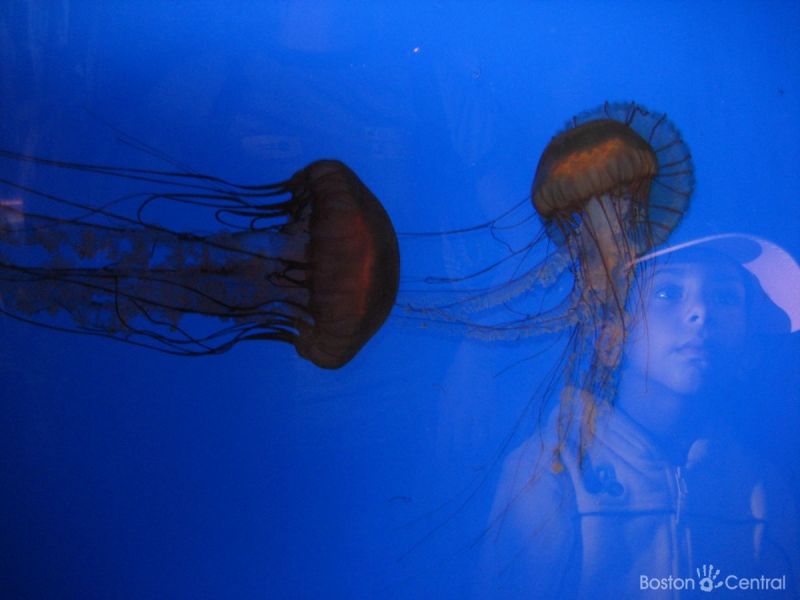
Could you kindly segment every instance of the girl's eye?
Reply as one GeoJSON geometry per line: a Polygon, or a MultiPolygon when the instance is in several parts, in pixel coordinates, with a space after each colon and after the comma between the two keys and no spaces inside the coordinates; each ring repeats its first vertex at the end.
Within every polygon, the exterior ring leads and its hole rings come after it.
{"type": "Polygon", "coordinates": [[[682,297],[683,291],[680,286],[672,284],[668,284],[657,287],[654,292],[655,299],[664,300],[678,300],[682,297]]]}

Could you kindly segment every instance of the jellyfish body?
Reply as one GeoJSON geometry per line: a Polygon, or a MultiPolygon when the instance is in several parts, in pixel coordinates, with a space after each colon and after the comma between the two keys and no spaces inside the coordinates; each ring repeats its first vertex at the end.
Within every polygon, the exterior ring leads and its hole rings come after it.
{"type": "Polygon", "coordinates": [[[382,325],[394,302],[399,280],[399,251],[392,223],[378,200],[347,165],[337,161],[316,161],[283,182],[260,186],[237,186],[209,176],[57,162],[5,152],[3,156],[19,162],[141,182],[160,182],[165,190],[130,195],[127,200],[135,199],[135,210],[126,212],[70,199],[6,179],[1,182],[23,198],[20,204],[0,206],[0,292],[3,312],[14,318],[55,329],[105,336],[177,354],[196,355],[220,353],[245,340],[271,340],[292,343],[299,355],[324,368],[338,368],[349,362],[382,325]],[[197,211],[214,214],[215,231],[204,233],[170,227],[146,217],[155,206],[166,202],[189,214],[197,211]],[[37,203],[45,208],[37,210],[26,206],[37,203]],[[284,200],[264,202],[283,195],[284,200]]]}
{"type": "Polygon", "coordinates": [[[562,394],[559,421],[562,436],[578,421],[582,437],[591,438],[597,407],[614,400],[616,377],[629,324],[626,309],[634,281],[633,260],[666,239],[685,211],[693,186],[690,154],[677,132],[662,115],[654,115],[635,105],[624,107],[624,121],[613,120],[614,107],[604,107],[602,116],[595,113],[577,119],[574,126],[553,139],[543,154],[538,167],[532,190],[533,202],[551,239],[558,245],[566,246],[575,260],[572,265],[576,292],[571,309],[579,314],[565,370],[566,385],[562,394]]]}
{"type": "MultiPolygon", "coordinates": [[[[617,371],[628,326],[625,308],[634,284],[633,260],[668,238],[686,210],[694,185],[691,156],[677,129],[662,114],[652,113],[636,103],[608,104],[573,118],[565,130],[553,138],[540,157],[530,197],[543,231],[490,266],[458,279],[459,283],[482,277],[504,263],[514,263],[514,275],[501,283],[463,291],[451,301],[411,305],[412,312],[421,313],[486,339],[514,339],[560,333],[569,337],[564,355],[561,430],[565,432],[574,418],[581,418],[581,425],[590,430],[596,406],[613,399],[617,371]],[[556,305],[543,308],[543,300],[554,295],[560,298],[556,305]],[[516,307],[513,302],[527,298],[527,303],[516,307]]],[[[440,278],[436,281],[453,285],[456,279],[440,278]]]]}

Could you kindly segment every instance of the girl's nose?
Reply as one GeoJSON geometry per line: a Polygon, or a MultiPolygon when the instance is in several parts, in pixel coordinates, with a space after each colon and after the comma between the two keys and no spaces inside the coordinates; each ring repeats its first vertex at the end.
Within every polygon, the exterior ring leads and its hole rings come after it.
{"type": "Polygon", "coordinates": [[[708,310],[705,301],[701,298],[693,298],[688,305],[687,316],[687,322],[694,325],[704,325],[708,317],[708,310]]]}

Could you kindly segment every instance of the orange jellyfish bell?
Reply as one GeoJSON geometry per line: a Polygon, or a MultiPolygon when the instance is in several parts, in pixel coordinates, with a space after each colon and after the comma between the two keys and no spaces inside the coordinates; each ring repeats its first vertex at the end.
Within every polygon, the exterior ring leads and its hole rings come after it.
{"type": "Polygon", "coordinates": [[[663,114],[653,113],[636,104],[606,104],[601,108],[578,115],[568,124],[568,128],[553,138],[541,156],[532,187],[532,200],[552,239],[560,244],[566,241],[592,199],[611,198],[605,210],[619,215],[618,221],[625,221],[626,230],[622,235],[633,244],[630,248],[638,254],[666,240],[685,212],[693,187],[692,166],[689,152],[679,133],[663,114]],[[631,205],[622,207],[624,201],[631,205]]]}
{"type": "Polygon", "coordinates": [[[563,133],[552,140],[541,157],[532,189],[533,202],[539,214],[551,219],[565,212],[574,212],[582,209],[588,198],[606,193],[615,194],[627,189],[633,197],[646,199],[650,183],[658,171],[657,158],[654,151],[644,139],[623,123],[607,119],[603,119],[586,123],[563,133]]]}
{"type": "Polygon", "coordinates": [[[399,251],[395,231],[383,206],[352,170],[339,161],[326,160],[314,162],[297,175],[305,180],[311,195],[310,233],[307,251],[309,266],[309,292],[308,311],[313,317],[313,324],[302,323],[293,342],[299,355],[324,368],[338,368],[349,362],[385,321],[393,307],[399,284],[399,251]]]}

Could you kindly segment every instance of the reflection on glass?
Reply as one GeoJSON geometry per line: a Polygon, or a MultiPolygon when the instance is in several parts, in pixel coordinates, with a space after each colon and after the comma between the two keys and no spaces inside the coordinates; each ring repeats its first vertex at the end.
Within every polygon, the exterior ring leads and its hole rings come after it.
{"type": "Polygon", "coordinates": [[[797,521],[792,499],[781,474],[746,446],[727,417],[741,399],[749,363],[764,336],[786,335],[798,329],[798,302],[786,292],[800,285],[800,267],[785,251],[768,241],[750,236],[727,234],[699,239],[645,255],[635,262],[636,291],[627,302],[629,328],[624,341],[616,396],[611,403],[597,403],[593,423],[570,422],[562,440],[556,410],[546,425],[511,454],[504,467],[485,544],[486,591],[499,597],[584,598],[635,597],[646,592],[654,597],[677,597],[681,591],[718,589],[791,590],[798,586],[797,521]],[[558,469],[551,461],[553,449],[558,449],[558,469]],[[591,436],[582,430],[591,425],[591,436]]]}

